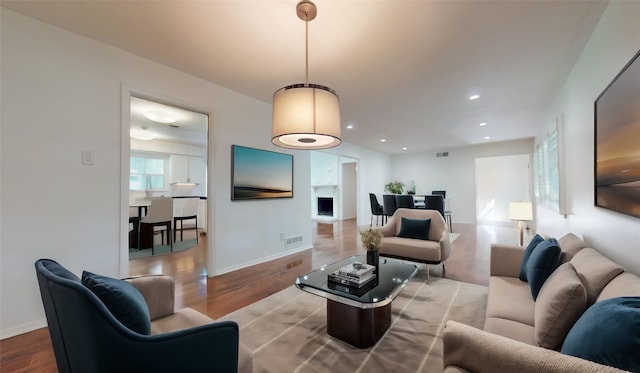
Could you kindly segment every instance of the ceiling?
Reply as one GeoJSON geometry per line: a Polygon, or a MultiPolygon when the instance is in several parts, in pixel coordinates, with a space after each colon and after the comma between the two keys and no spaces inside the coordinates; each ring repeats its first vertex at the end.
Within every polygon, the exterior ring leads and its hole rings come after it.
{"type": "Polygon", "coordinates": [[[154,140],[202,146],[206,146],[208,137],[208,115],[173,106],[160,103],[137,97],[131,97],[130,104],[130,133],[132,138],[136,138],[142,140],[154,140]]]}
{"type": "MultiPolygon", "coordinates": [[[[467,145],[532,137],[536,135],[541,113],[549,106],[564,82],[606,6],[606,1],[491,1],[315,0],[319,16],[309,24],[309,82],[331,87],[338,92],[341,102],[342,136],[344,141],[391,154],[443,150],[467,145]],[[473,93],[481,96],[476,100],[468,100],[473,93]]],[[[47,1],[2,1],[2,6],[96,40],[112,45],[271,104],[273,92],[286,85],[305,81],[305,26],[296,15],[296,0],[131,1],[47,1]]]]}

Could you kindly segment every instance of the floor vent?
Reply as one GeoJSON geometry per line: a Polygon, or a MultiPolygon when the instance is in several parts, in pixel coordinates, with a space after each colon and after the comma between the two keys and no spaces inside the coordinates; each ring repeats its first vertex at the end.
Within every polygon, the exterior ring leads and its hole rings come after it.
{"type": "Polygon", "coordinates": [[[285,246],[287,247],[298,244],[298,243],[302,242],[303,238],[303,236],[301,235],[296,235],[298,236],[294,236],[286,238],[286,244],[285,246]]]}

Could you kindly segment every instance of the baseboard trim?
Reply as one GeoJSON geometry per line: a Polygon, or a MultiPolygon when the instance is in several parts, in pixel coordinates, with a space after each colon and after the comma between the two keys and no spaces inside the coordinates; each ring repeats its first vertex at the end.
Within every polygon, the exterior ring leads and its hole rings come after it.
{"type": "Polygon", "coordinates": [[[0,340],[2,340],[33,331],[48,326],[45,318],[40,320],[39,320],[23,324],[10,328],[0,331],[0,340]]]}
{"type": "Polygon", "coordinates": [[[303,251],[308,250],[313,248],[313,246],[309,244],[289,250],[261,258],[254,260],[245,262],[240,264],[219,269],[215,271],[215,274],[209,274],[209,277],[213,277],[219,275],[231,272],[248,267],[266,262],[284,257],[290,255],[303,251]]]}

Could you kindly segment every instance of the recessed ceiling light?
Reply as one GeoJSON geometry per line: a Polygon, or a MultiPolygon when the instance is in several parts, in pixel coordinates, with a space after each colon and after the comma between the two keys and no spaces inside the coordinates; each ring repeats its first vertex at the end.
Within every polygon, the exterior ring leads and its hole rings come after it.
{"type": "Polygon", "coordinates": [[[353,125],[347,125],[346,129],[347,128],[348,129],[352,129],[353,127],[353,125]]]}
{"type": "Polygon", "coordinates": [[[479,98],[480,98],[480,96],[476,94],[469,97],[470,100],[475,100],[479,98]]]}
{"type": "Polygon", "coordinates": [[[380,142],[386,142],[387,140],[383,138],[383,139],[380,140],[380,142]]]}
{"type": "Polygon", "coordinates": [[[403,147],[402,150],[405,151],[409,148],[406,147],[403,147]]]}
{"type": "Polygon", "coordinates": [[[484,139],[487,140],[491,139],[491,137],[489,136],[485,136],[484,139]]]}
{"type": "Polygon", "coordinates": [[[478,125],[480,126],[485,126],[488,124],[485,122],[483,122],[478,125]]]}

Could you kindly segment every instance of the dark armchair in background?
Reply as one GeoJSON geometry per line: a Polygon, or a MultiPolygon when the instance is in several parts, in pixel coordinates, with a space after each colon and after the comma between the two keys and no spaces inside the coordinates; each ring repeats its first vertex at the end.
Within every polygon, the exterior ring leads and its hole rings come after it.
{"type": "MultiPolygon", "coordinates": [[[[239,342],[239,333],[237,323],[230,321],[216,322],[205,315],[188,308],[174,312],[174,282],[169,276],[144,276],[126,280],[140,293],[135,294],[148,310],[149,323],[146,327],[148,331],[135,331],[123,323],[122,314],[117,312],[112,303],[107,302],[110,308],[75,275],[53,260],[41,259],[34,263],[58,368],[61,373],[74,372],[207,372],[252,372],[252,353],[239,342]]],[[[132,295],[125,285],[124,292],[115,292],[119,297],[132,295]]],[[[109,278],[120,287],[124,281],[109,278]]],[[[129,308],[121,307],[120,311],[131,313],[129,308]]]]}

